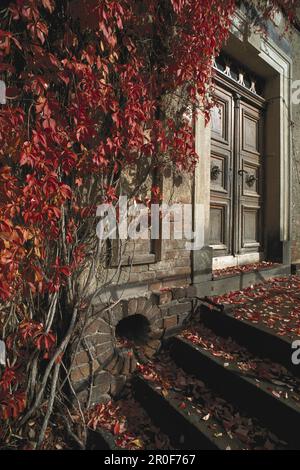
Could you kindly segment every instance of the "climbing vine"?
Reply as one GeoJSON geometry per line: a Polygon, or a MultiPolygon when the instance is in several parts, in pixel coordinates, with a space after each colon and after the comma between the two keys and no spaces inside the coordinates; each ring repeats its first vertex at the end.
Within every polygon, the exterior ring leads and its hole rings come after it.
{"type": "MultiPolygon", "coordinates": [[[[198,158],[194,148],[193,124],[187,116],[199,106],[209,119],[212,57],[218,54],[227,37],[235,7],[234,0],[22,0],[4,1],[0,5],[0,77],[6,84],[7,103],[0,108],[0,333],[6,352],[0,375],[0,439],[3,446],[10,446],[16,429],[25,440],[28,421],[36,416],[41,427],[36,446],[42,445],[50,416],[58,402],[67,410],[71,405],[64,390],[68,379],[68,347],[76,334],[81,313],[89,311],[88,286],[96,271],[95,259],[102,260],[98,241],[95,236],[97,205],[103,202],[115,203],[122,173],[129,168],[146,167],[146,174],[165,166],[172,166],[180,171],[192,171],[198,158]]],[[[260,1],[257,6],[270,16],[274,8],[282,7],[291,18],[296,1],[277,0],[272,2],[260,1]]]]}

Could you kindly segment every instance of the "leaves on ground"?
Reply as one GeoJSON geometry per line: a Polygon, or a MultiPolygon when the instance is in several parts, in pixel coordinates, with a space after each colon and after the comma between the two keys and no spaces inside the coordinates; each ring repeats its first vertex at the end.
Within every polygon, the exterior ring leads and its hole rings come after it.
{"type": "Polygon", "coordinates": [[[213,270],[213,278],[215,279],[217,278],[231,276],[243,273],[247,273],[254,272],[275,267],[279,264],[277,263],[269,262],[265,261],[261,261],[263,262],[247,264],[238,266],[232,266],[225,268],[213,270]]]}
{"type": "Polygon", "coordinates": [[[213,301],[220,304],[232,304],[237,307],[232,312],[236,318],[242,320],[247,320],[253,323],[264,325],[280,336],[284,336],[289,339],[294,339],[300,336],[300,276],[288,276],[275,278],[254,286],[251,286],[240,291],[231,292],[222,296],[213,297],[213,301]]]}
{"type": "Polygon", "coordinates": [[[129,450],[141,450],[146,449],[150,450],[157,449],[172,449],[169,438],[160,431],[152,422],[147,414],[138,402],[133,399],[130,392],[128,398],[115,401],[110,401],[109,403],[96,405],[89,413],[88,426],[95,430],[96,428],[105,429],[113,434],[116,439],[116,445],[121,448],[129,450]]]}
{"type": "Polygon", "coordinates": [[[139,365],[139,370],[145,379],[153,383],[157,391],[168,390],[168,397],[178,403],[178,407],[189,415],[197,416],[202,422],[204,421],[215,437],[220,438],[226,436],[233,440],[239,439],[244,449],[265,449],[271,446],[274,448],[283,448],[285,444],[261,425],[257,420],[242,413],[233,405],[214,392],[202,381],[186,373],[176,365],[167,352],[162,352],[156,360],[145,365],[139,365]]]}
{"type": "Polygon", "coordinates": [[[198,345],[203,349],[217,358],[226,361],[223,366],[235,366],[245,375],[257,380],[257,383],[264,383],[267,389],[276,397],[285,400],[289,398],[295,402],[293,403],[300,407],[300,380],[287,370],[284,366],[269,359],[256,356],[230,338],[225,338],[217,335],[211,330],[200,324],[196,324],[182,332],[181,336],[193,343],[198,345]]]}

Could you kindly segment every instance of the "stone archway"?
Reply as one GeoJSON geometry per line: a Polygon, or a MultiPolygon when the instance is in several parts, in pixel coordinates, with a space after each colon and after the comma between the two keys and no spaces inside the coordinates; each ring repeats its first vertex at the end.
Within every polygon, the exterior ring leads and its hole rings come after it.
{"type": "Polygon", "coordinates": [[[99,306],[95,307],[91,321],[85,326],[83,338],[77,351],[74,355],[71,377],[72,385],[81,401],[93,403],[107,400],[112,396],[116,396],[123,388],[127,378],[135,371],[138,361],[147,361],[159,350],[164,331],[163,326],[162,312],[157,304],[157,298],[152,294],[150,297],[141,297],[122,300],[111,306],[99,306]],[[125,338],[133,344],[128,345],[126,341],[122,342],[119,332],[125,330],[127,320],[132,331],[136,330],[141,332],[141,325],[147,325],[147,335],[139,342],[134,336],[125,338]],[[136,320],[138,324],[134,326],[136,320]]]}
{"type": "Polygon", "coordinates": [[[126,344],[131,345],[134,347],[139,347],[147,345],[151,333],[151,329],[149,321],[145,316],[137,312],[136,314],[128,316],[119,321],[116,327],[115,331],[117,340],[121,346],[126,344]]]}

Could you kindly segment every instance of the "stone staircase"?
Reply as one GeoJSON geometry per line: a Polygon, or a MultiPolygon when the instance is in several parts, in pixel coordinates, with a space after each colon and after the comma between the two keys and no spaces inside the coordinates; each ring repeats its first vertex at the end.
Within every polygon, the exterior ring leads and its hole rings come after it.
{"type": "MultiPolygon", "coordinates": [[[[294,366],[291,361],[291,342],[273,333],[266,328],[234,317],[234,306],[226,309],[203,302],[192,322],[184,326],[184,332],[163,341],[163,352],[150,363],[150,371],[154,361],[154,375],[151,379],[138,368],[132,379],[132,388],[136,399],[147,413],[155,425],[170,437],[174,449],[212,449],[216,450],[251,449],[300,449],[299,427],[300,423],[300,366],[294,366]],[[181,390],[172,378],[177,376],[179,370],[184,386],[181,390]],[[161,375],[167,374],[167,389],[164,385],[161,375]],[[232,425],[231,421],[238,418],[242,425],[232,425]],[[242,352],[241,361],[237,355],[240,347],[242,352]],[[170,363],[164,363],[166,355],[170,358],[170,363]],[[193,333],[199,331],[200,339],[193,333]],[[248,369],[245,365],[250,364],[252,368],[248,369]]],[[[172,317],[172,302],[166,294],[166,304],[172,317]]],[[[98,448],[103,444],[103,436],[100,437],[98,448]]]]}

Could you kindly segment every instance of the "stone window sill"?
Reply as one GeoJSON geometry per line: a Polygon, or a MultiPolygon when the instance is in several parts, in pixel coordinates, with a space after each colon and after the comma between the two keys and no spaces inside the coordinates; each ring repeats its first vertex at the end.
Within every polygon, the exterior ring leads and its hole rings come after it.
{"type": "MultiPolygon", "coordinates": [[[[136,255],[132,258],[131,256],[125,256],[123,257],[121,262],[121,266],[141,265],[152,264],[156,262],[156,256],[153,252],[148,254],[136,255]]],[[[112,260],[110,266],[112,267],[116,267],[119,265],[118,264],[117,260],[112,260]]]]}

